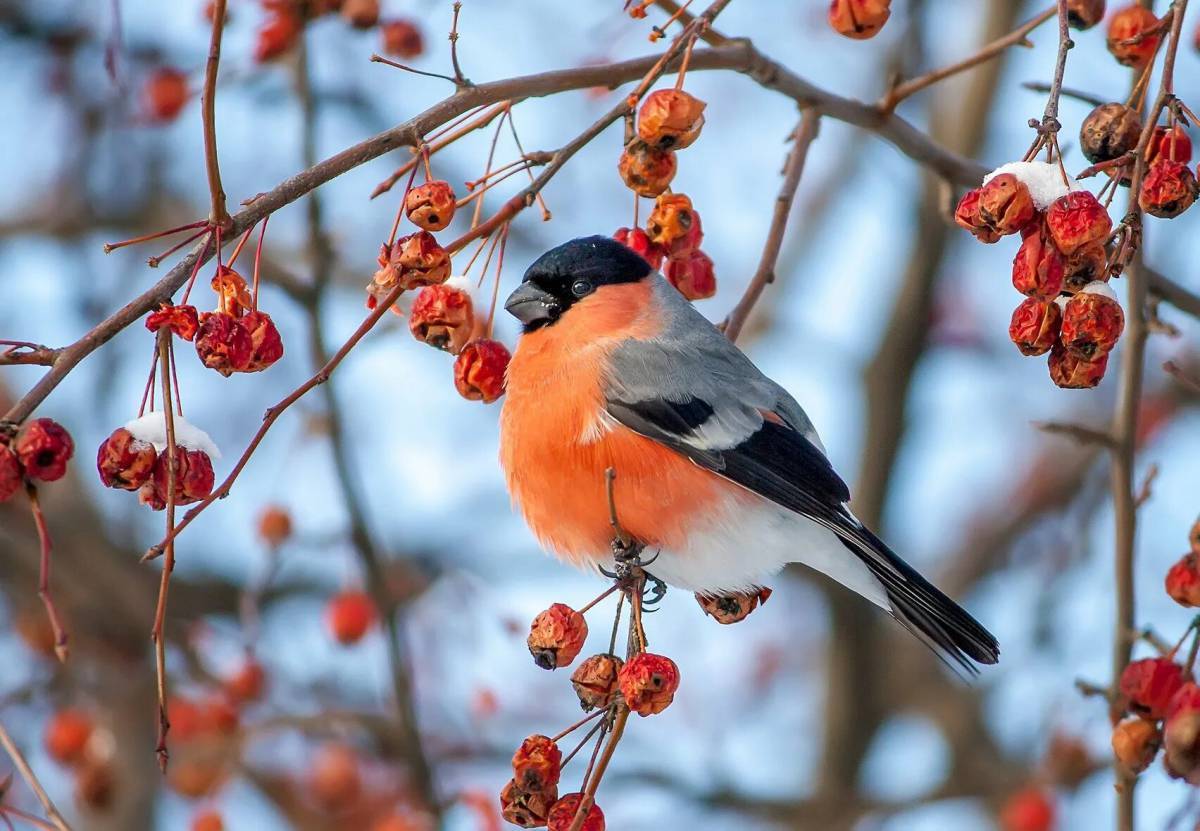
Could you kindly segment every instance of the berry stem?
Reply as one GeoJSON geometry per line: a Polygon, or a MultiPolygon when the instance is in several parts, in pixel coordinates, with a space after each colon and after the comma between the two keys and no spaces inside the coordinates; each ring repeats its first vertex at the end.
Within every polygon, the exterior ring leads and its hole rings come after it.
{"type": "MultiPolygon", "coordinates": [[[[0,722],[0,745],[8,755],[14,766],[39,801],[49,820],[58,831],[70,831],[70,827],[54,804],[5,726],[0,722]]],[[[6,805],[3,810],[11,811],[15,814],[21,813],[6,805]]]]}
{"type": "Polygon", "coordinates": [[[132,245],[154,240],[165,236],[169,236],[187,230],[191,230],[200,228],[207,229],[208,223],[203,220],[167,229],[112,243],[105,243],[103,247],[104,253],[110,253],[115,250],[132,245]]]}
{"type": "MultiPolygon", "coordinates": [[[[601,720],[590,729],[570,753],[565,756],[560,764],[560,768],[564,768],[578,753],[595,734],[606,724],[606,720],[601,720]]],[[[607,710],[601,709],[588,718],[607,713],[607,710]]]]}
{"type": "Polygon", "coordinates": [[[164,326],[157,332],[158,356],[161,375],[163,410],[165,424],[167,457],[166,527],[169,540],[166,545],[155,615],[151,635],[155,650],[156,684],[158,714],[156,752],[161,770],[165,773],[169,755],[166,742],[170,726],[167,710],[167,682],[166,675],[164,626],[170,578],[174,565],[174,545],[173,538],[177,493],[177,450],[174,415],[171,405],[170,347],[172,334],[169,327],[164,326]]]}
{"type": "Polygon", "coordinates": [[[581,615],[584,614],[600,602],[604,600],[619,588],[619,586],[614,584],[578,610],[581,615]]]}
{"type": "Polygon", "coordinates": [[[599,708],[574,723],[558,733],[555,736],[551,737],[551,741],[556,743],[566,736],[578,729],[590,721],[606,713],[606,708],[599,708]]]}
{"type": "Polygon", "coordinates": [[[269,216],[264,218],[260,230],[259,238],[256,246],[253,270],[253,309],[256,313],[258,309],[259,288],[260,284],[261,261],[264,243],[265,233],[269,216]]]}
{"type": "Polygon", "coordinates": [[[39,567],[38,596],[43,604],[54,635],[54,648],[56,656],[61,663],[65,663],[69,654],[68,643],[68,635],[62,623],[50,590],[52,541],[39,500],[36,485],[26,478],[25,487],[39,540],[39,567]]]}

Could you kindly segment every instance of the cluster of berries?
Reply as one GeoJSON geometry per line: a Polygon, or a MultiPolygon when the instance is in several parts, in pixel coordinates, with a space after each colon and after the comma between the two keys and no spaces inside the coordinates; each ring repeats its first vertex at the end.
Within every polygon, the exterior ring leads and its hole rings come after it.
{"type": "Polygon", "coordinates": [[[614,238],[637,252],[655,269],[661,269],[667,280],[688,299],[693,301],[712,297],[717,291],[712,259],[699,248],[703,238],[700,215],[693,207],[690,198],[681,193],[664,193],[656,198],[655,207],[648,218],[645,229],[622,227],[614,234],[614,238]]]}
{"type": "Polygon", "coordinates": [[[451,280],[451,256],[438,242],[431,232],[444,230],[454,218],[458,204],[452,185],[444,180],[429,180],[406,191],[402,207],[407,218],[421,230],[382,246],[378,259],[379,268],[367,288],[367,307],[374,308],[398,287],[404,290],[421,289],[409,312],[409,330],[417,340],[456,356],[453,373],[456,389],[464,398],[491,403],[503,396],[505,372],[511,356],[504,344],[479,334],[471,296],[464,280],[451,280]]]}
{"type": "Polygon", "coordinates": [[[1039,162],[1019,162],[1003,166],[986,177],[982,186],[965,193],[955,211],[955,221],[985,243],[994,243],[1007,234],[1020,234],[1023,240],[1012,265],[1013,286],[1028,298],[1015,309],[1009,328],[1010,338],[1024,356],[1048,354],[1051,380],[1063,388],[1093,388],[1105,374],[1108,354],[1123,332],[1124,313],[1107,283],[1109,276],[1107,243],[1113,225],[1105,207],[1088,191],[1075,189],[1058,165],[1039,162]]]}
{"type": "Polygon", "coordinates": [[[65,428],[48,417],[31,420],[11,441],[0,433],[0,502],[4,502],[13,497],[26,480],[49,482],[63,477],[74,451],[74,442],[65,428]]]}

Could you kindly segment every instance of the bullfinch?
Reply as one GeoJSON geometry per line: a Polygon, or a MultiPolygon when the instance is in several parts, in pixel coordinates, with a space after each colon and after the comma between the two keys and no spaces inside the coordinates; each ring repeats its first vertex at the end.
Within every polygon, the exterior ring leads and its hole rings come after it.
{"type": "Polygon", "coordinates": [[[646,547],[649,572],[669,585],[710,596],[755,589],[789,563],[801,563],[826,574],[876,604],[938,653],[968,670],[998,661],[998,642],[981,624],[904,562],[850,512],[848,487],[833,469],[813,425],[795,399],[765,375],[637,253],[611,238],[596,236],[569,241],[537,258],[504,306],[524,327],[507,372],[507,387],[501,416],[500,455],[510,493],[540,543],[571,564],[587,568],[613,567],[606,470],[615,470],[614,502],[622,529],[646,547]]]}

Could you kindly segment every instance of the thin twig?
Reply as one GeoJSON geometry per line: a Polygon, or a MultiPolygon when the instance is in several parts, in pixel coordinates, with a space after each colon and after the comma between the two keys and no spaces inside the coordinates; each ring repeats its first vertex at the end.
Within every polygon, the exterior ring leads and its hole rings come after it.
{"type": "Polygon", "coordinates": [[[50,591],[52,541],[40,503],[36,486],[32,481],[27,479],[25,485],[39,540],[39,567],[38,596],[43,604],[54,635],[54,650],[59,661],[64,664],[69,656],[68,637],[50,591]]]}
{"type": "Polygon", "coordinates": [[[1048,421],[1034,422],[1034,426],[1043,432],[1067,436],[1083,444],[1096,444],[1111,449],[1116,446],[1116,441],[1112,435],[1102,430],[1083,425],[1048,421]]]}
{"type": "Polygon", "coordinates": [[[213,0],[212,30],[202,93],[202,112],[205,160],[211,203],[209,222],[215,228],[227,228],[230,224],[230,217],[227,210],[226,197],[221,181],[217,154],[215,116],[215,99],[221,47],[227,0],[213,0]]]}
{"type": "MultiPolygon", "coordinates": [[[[1072,88],[1061,86],[1059,90],[1061,95],[1070,98],[1077,100],[1095,107],[1107,103],[1106,99],[1087,92],[1072,88]]],[[[1020,85],[1025,89],[1043,94],[1051,91],[1053,85],[1043,82],[1025,82],[1020,85]]]]}
{"type": "Polygon", "coordinates": [[[178,469],[174,414],[172,406],[170,362],[171,329],[164,326],[157,333],[158,359],[161,378],[161,399],[166,431],[167,483],[165,514],[167,540],[151,637],[155,651],[157,708],[157,730],[156,753],[161,771],[165,772],[169,757],[167,738],[170,727],[167,709],[167,687],[164,627],[170,580],[175,560],[174,532],[178,487],[178,469]]]}
{"type": "Polygon", "coordinates": [[[0,722],[0,743],[27,784],[34,793],[43,808],[47,817],[59,831],[70,831],[70,827],[57,809],[31,768],[4,725],[0,722]]]}

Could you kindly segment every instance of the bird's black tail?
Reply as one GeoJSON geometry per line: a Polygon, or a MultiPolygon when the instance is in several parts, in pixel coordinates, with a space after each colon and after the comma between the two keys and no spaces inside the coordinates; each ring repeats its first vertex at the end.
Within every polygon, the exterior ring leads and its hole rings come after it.
{"type": "Polygon", "coordinates": [[[945,595],[889,549],[887,545],[866,527],[860,525],[851,539],[842,538],[844,544],[860,558],[884,587],[895,618],[947,663],[951,660],[970,674],[977,674],[975,663],[991,665],[998,662],[999,648],[996,638],[959,605],[945,595]]]}

